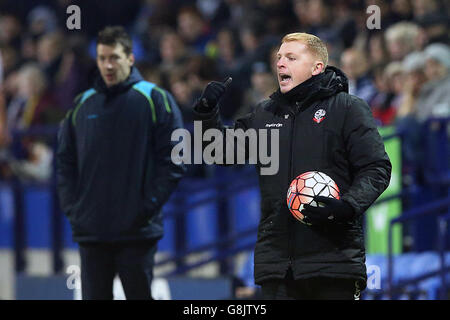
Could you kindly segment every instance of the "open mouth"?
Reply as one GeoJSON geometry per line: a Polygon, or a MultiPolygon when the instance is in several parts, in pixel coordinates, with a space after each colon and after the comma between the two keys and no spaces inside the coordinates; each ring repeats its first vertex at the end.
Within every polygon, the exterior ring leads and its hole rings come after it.
{"type": "Polygon", "coordinates": [[[291,80],[292,79],[290,75],[284,74],[279,74],[279,79],[280,85],[284,85],[288,84],[291,80]]]}

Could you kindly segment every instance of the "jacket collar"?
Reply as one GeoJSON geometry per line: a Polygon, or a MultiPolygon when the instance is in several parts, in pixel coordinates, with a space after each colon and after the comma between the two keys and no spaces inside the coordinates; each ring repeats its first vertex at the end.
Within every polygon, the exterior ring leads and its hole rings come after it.
{"type": "Polygon", "coordinates": [[[130,74],[127,79],[111,87],[107,87],[105,83],[98,70],[97,71],[96,78],[94,83],[94,87],[98,92],[102,92],[108,95],[114,95],[128,90],[131,86],[140,81],[144,79],[136,67],[132,66],[130,74]]]}
{"type": "Polygon", "coordinates": [[[292,89],[288,92],[283,94],[279,89],[269,97],[272,101],[276,102],[276,105],[282,109],[288,108],[292,110],[292,106],[300,106],[301,109],[305,109],[314,102],[336,94],[342,91],[348,93],[348,82],[347,78],[343,72],[337,68],[332,66],[327,66],[325,72],[310,78],[292,89]]]}

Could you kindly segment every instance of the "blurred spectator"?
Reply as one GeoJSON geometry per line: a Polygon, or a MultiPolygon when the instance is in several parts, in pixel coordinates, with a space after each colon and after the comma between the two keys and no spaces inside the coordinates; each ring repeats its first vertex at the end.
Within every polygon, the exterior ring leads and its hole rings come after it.
{"type": "Polygon", "coordinates": [[[380,65],[373,68],[374,79],[374,83],[377,90],[376,94],[372,100],[371,105],[372,112],[375,119],[378,125],[391,125],[395,119],[396,109],[393,103],[394,98],[395,94],[391,88],[391,84],[388,79],[385,72],[385,65],[380,65]]]}
{"type": "MultiPolygon", "coordinates": [[[[200,97],[204,87],[206,86],[208,82],[215,80],[221,80],[216,62],[212,58],[196,55],[189,59],[185,66],[184,73],[181,73],[183,78],[186,78],[190,88],[192,96],[194,100],[200,97]]],[[[222,117],[226,120],[232,119],[233,115],[241,104],[242,96],[246,89],[236,85],[230,85],[227,90],[230,94],[220,102],[230,107],[220,109],[222,117]]],[[[192,113],[191,108],[188,113],[192,113]]],[[[231,75],[229,74],[224,77],[231,75]]]]}
{"type": "Polygon", "coordinates": [[[223,0],[196,0],[196,6],[203,16],[208,20],[212,28],[217,30],[227,24],[230,17],[230,9],[223,0]]]}
{"type": "Polygon", "coordinates": [[[180,35],[185,42],[191,49],[197,53],[202,54],[213,54],[207,51],[211,49],[209,46],[213,38],[213,34],[211,32],[208,25],[204,19],[199,11],[195,7],[189,6],[187,7],[182,7],[179,11],[177,17],[177,23],[178,31],[180,35]]]}
{"type": "Polygon", "coordinates": [[[193,119],[192,107],[191,107],[194,101],[194,96],[193,87],[189,83],[189,77],[185,71],[180,68],[176,71],[172,72],[169,81],[169,88],[173,95],[182,113],[184,123],[186,127],[192,126],[193,119]]]}
{"type": "Polygon", "coordinates": [[[292,9],[292,5],[290,1],[280,0],[255,0],[255,6],[252,11],[256,12],[262,16],[271,18],[266,20],[266,34],[272,36],[279,36],[294,29],[291,28],[295,23],[296,17],[292,9]]]}
{"type": "Polygon", "coordinates": [[[407,55],[412,52],[418,49],[421,43],[418,43],[420,31],[418,25],[408,22],[400,22],[395,24],[388,28],[385,34],[385,38],[387,43],[387,48],[391,59],[395,61],[400,61],[407,55]]]}
{"type": "Polygon", "coordinates": [[[416,103],[417,115],[417,119],[422,122],[432,117],[450,117],[450,111],[450,47],[444,44],[435,43],[428,46],[424,51],[426,59],[425,68],[425,73],[427,81],[421,89],[418,95],[416,103]]]}
{"type": "Polygon", "coordinates": [[[65,43],[63,34],[59,32],[51,32],[43,35],[39,40],[37,50],[37,59],[44,69],[48,77],[52,79],[57,72],[57,65],[58,59],[60,59],[63,52],[65,43]]]}
{"type": "Polygon", "coordinates": [[[378,32],[372,35],[369,40],[369,59],[371,66],[371,67],[383,64],[386,64],[388,61],[388,54],[385,41],[384,38],[383,33],[379,32],[378,32]]]}
{"type": "Polygon", "coordinates": [[[424,35],[428,41],[428,43],[441,42],[449,45],[449,18],[447,14],[439,12],[434,12],[425,15],[417,19],[417,23],[421,26],[424,31],[424,35]]]}
{"type": "Polygon", "coordinates": [[[425,64],[425,55],[421,52],[413,52],[406,56],[402,63],[404,75],[402,101],[397,114],[396,124],[397,128],[403,135],[401,148],[402,152],[402,162],[403,178],[406,183],[416,182],[421,181],[423,161],[421,127],[416,117],[417,106],[416,101],[421,88],[426,81],[424,70],[425,64]]]}
{"type": "MultiPolygon", "coordinates": [[[[356,35],[356,26],[353,17],[351,17],[349,8],[343,3],[336,4],[339,17],[338,19],[330,19],[333,10],[334,14],[335,7],[331,8],[331,4],[329,1],[321,0],[317,1],[311,0],[293,0],[293,10],[297,18],[298,28],[299,29],[305,32],[313,34],[324,40],[329,45],[335,45],[339,41],[343,43],[345,47],[351,46],[356,35]]],[[[329,55],[333,55],[332,51],[329,55]]],[[[292,30],[293,32],[297,30],[292,30]]]]}
{"type": "MultiPolygon", "coordinates": [[[[48,87],[46,79],[44,74],[36,64],[27,64],[20,68],[15,79],[15,94],[7,108],[7,125],[9,130],[14,133],[18,130],[28,129],[34,126],[45,125],[56,125],[64,117],[64,111],[58,107],[56,100],[48,87]]],[[[10,178],[13,174],[24,180],[35,180],[44,181],[48,179],[51,173],[53,152],[46,144],[45,139],[37,137],[33,137],[24,135],[26,136],[13,136],[11,148],[11,153],[8,153],[7,164],[2,165],[3,174],[5,178],[10,178]]]]}
{"type": "Polygon", "coordinates": [[[329,42],[333,42],[335,37],[337,36],[336,32],[337,30],[333,29],[331,23],[333,22],[330,18],[330,8],[325,1],[321,0],[316,1],[312,0],[308,0],[307,7],[306,6],[308,19],[307,20],[308,25],[306,29],[306,32],[317,36],[325,41],[329,42]]]}
{"type": "Polygon", "coordinates": [[[342,54],[341,59],[341,67],[344,72],[347,76],[349,81],[349,93],[357,96],[363,99],[370,105],[372,100],[377,93],[371,77],[368,72],[369,72],[369,67],[367,58],[364,52],[353,48],[345,50],[342,54]]]}
{"type": "Polygon", "coordinates": [[[168,85],[164,82],[163,81],[161,73],[157,67],[149,63],[141,63],[137,64],[138,70],[140,70],[141,74],[146,81],[154,83],[159,86],[162,87],[168,87],[168,85]]]}
{"type": "Polygon", "coordinates": [[[26,64],[18,72],[16,80],[16,94],[13,98],[7,109],[8,129],[24,129],[36,125],[56,124],[64,117],[64,111],[58,105],[53,93],[49,90],[47,81],[45,75],[37,65],[33,64],[26,64]]]}
{"type": "Polygon", "coordinates": [[[40,37],[37,46],[37,60],[44,71],[48,80],[50,89],[54,92],[56,98],[60,106],[67,109],[71,106],[72,100],[79,91],[88,85],[86,77],[88,70],[93,67],[93,61],[88,58],[87,55],[80,52],[76,56],[74,51],[78,50],[77,46],[81,46],[82,49],[86,48],[83,40],[75,37],[66,39],[61,32],[56,31],[51,33],[47,33],[40,37]]]}
{"type": "Polygon", "coordinates": [[[52,172],[53,150],[43,142],[24,139],[25,146],[27,154],[27,159],[9,159],[9,165],[12,174],[13,174],[23,181],[32,181],[45,182],[50,179],[52,172]]]}
{"type": "Polygon", "coordinates": [[[233,86],[238,86],[247,88],[251,85],[250,80],[253,64],[258,61],[267,61],[273,45],[278,44],[279,39],[268,36],[266,38],[266,29],[264,17],[257,14],[253,15],[248,17],[239,30],[239,37],[243,50],[242,54],[238,57],[234,74],[233,86]]]}
{"type": "Polygon", "coordinates": [[[19,65],[21,63],[20,58],[19,51],[17,50],[13,47],[8,45],[3,45],[5,46],[0,47],[1,55],[2,53],[3,72],[3,76],[6,82],[8,81],[7,79],[10,73],[14,71],[19,65]]]}
{"type": "Polygon", "coordinates": [[[143,2],[132,27],[132,34],[135,34],[137,38],[141,40],[146,53],[145,60],[150,63],[154,64],[159,62],[159,44],[161,35],[165,33],[168,29],[176,27],[176,16],[172,13],[174,10],[173,3],[163,0],[145,0],[143,2]]]}
{"type": "Polygon", "coordinates": [[[43,6],[37,6],[32,9],[27,18],[28,22],[28,31],[31,35],[35,36],[39,36],[50,32],[54,32],[57,28],[57,19],[54,12],[50,8],[43,6]]]}
{"type": "Polygon", "coordinates": [[[217,69],[215,61],[211,58],[198,55],[193,55],[186,63],[184,67],[185,72],[188,78],[189,83],[192,89],[197,92],[199,97],[204,86],[209,82],[217,79],[218,75],[217,69]]]}
{"type": "Polygon", "coordinates": [[[217,44],[218,53],[217,58],[217,65],[219,74],[224,78],[232,73],[237,68],[236,63],[237,63],[238,49],[238,41],[237,41],[233,30],[229,28],[222,28],[218,33],[216,38],[217,44]]]}
{"type": "Polygon", "coordinates": [[[399,21],[410,20],[413,18],[413,14],[412,5],[410,0],[393,0],[392,5],[392,10],[393,12],[397,17],[399,21]]]}
{"type": "Polygon", "coordinates": [[[252,70],[253,70],[251,77],[251,86],[249,90],[247,90],[242,107],[237,110],[233,117],[234,120],[240,118],[253,111],[253,108],[259,103],[264,100],[269,98],[270,95],[276,91],[278,87],[276,79],[273,75],[270,69],[265,62],[257,62],[253,64],[252,70]]]}
{"type": "Polygon", "coordinates": [[[425,16],[432,13],[436,12],[438,9],[438,4],[436,0],[412,0],[413,13],[414,17],[415,20],[419,20],[425,16]]]}
{"type": "Polygon", "coordinates": [[[234,0],[224,0],[229,9],[230,15],[230,17],[228,21],[228,26],[238,26],[245,19],[246,15],[250,10],[251,12],[251,5],[250,1],[234,0]]]}
{"type": "Polygon", "coordinates": [[[0,14],[0,45],[9,45],[13,47],[17,50],[20,49],[21,41],[21,37],[22,27],[19,20],[15,15],[9,14],[0,14]]]}
{"type": "Polygon", "coordinates": [[[176,32],[172,31],[168,31],[161,37],[159,49],[160,51],[161,61],[159,65],[159,70],[163,76],[168,74],[171,70],[181,67],[185,63],[186,63],[190,55],[190,54],[186,48],[184,42],[180,36],[176,32]]]}
{"type": "Polygon", "coordinates": [[[133,33],[142,36],[146,36],[148,32],[157,34],[157,32],[161,31],[161,27],[166,28],[169,26],[174,26],[176,22],[175,16],[171,13],[172,9],[171,3],[165,0],[143,0],[137,14],[135,21],[132,28],[133,33]]]}
{"type": "Polygon", "coordinates": [[[401,106],[399,107],[398,116],[401,118],[411,116],[415,117],[416,111],[416,106],[415,102],[423,85],[426,81],[424,70],[425,66],[425,55],[421,52],[412,52],[406,56],[402,63],[405,76],[403,87],[403,97],[401,106]]]}
{"type": "Polygon", "coordinates": [[[37,41],[38,37],[30,34],[24,34],[23,37],[21,49],[20,53],[23,59],[23,61],[30,62],[34,61],[36,60],[37,50],[37,41]]]}
{"type": "Polygon", "coordinates": [[[392,107],[394,108],[396,113],[397,113],[401,104],[403,96],[404,70],[401,62],[394,62],[389,63],[386,67],[384,71],[384,75],[385,83],[389,90],[393,96],[391,102],[392,107]]]}

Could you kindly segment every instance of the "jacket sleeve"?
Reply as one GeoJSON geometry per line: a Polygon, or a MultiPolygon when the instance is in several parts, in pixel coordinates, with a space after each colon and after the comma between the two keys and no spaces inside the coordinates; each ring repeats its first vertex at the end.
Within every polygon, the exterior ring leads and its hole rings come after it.
{"type": "Polygon", "coordinates": [[[150,141],[153,146],[152,150],[153,154],[149,157],[154,160],[149,164],[144,189],[144,199],[145,210],[148,215],[152,215],[158,212],[170,196],[175,189],[179,181],[186,172],[186,168],[183,163],[175,164],[171,157],[172,150],[176,143],[175,141],[171,141],[171,137],[174,130],[183,128],[183,123],[181,113],[174,99],[171,94],[164,90],[157,88],[152,91],[152,97],[156,112],[156,123],[154,127],[153,139],[150,141]]]}
{"type": "MultiPolygon", "coordinates": [[[[219,130],[224,138],[223,149],[222,154],[218,157],[214,157],[221,159],[221,163],[214,163],[216,164],[225,166],[231,161],[227,161],[227,151],[233,150],[232,158],[234,156],[233,162],[234,164],[238,163],[238,155],[240,152],[244,152],[243,160],[248,160],[250,155],[248,141],[245,139],[239,139],[235,135],[233,139],[225,139],[227,129],[231,129],[236,133],[238,129],[245,132],[251,127],[251,123],[254,112],[236,120],[233,126],[228,126],[223,124],[220,118],[219,111],[219,107],[217,106],[209,112],[201,112],[197,105],[194,105],[193,113],[195,121],[201,121],[203,133],[210,129],[215,129],[219,130]],[[229,144],[228,149],[227,144],[229,144]]],[[[203,149],[205,148],[206,142],[204,142],[203,149]]]]}
{"type": "Polygon", "coordinates": [[[64,213],[69,216],[72,209],[76,201],[76,189],[78,176],[77,175],[77,162],[76,147],[72,123],[71,119],[73,110],[71,108],[65,118],[61,121],[58,133],[58,142],[56,156],[56,169],[58,194],[61,208],[64,213]]]}
{"type": "Polygon", "coordinates": [[[346,151],[350,165],[352,174],[352,182],[348,191],[342,196],[342,200],[346,201],[355,209],[355,213],[358,215],[366,211],[369,207],[383,192],[389,185],[391,174],[391,162],[385,150],[383,141],[378,131],[370,109],[366,102],[354,96],[350,96],[347,108],[343,131],[346,151]]]}

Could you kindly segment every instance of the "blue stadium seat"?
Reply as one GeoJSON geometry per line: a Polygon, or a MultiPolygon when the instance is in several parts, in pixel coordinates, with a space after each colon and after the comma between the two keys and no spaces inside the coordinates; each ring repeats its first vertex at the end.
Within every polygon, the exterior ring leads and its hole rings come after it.
{"type": "MultiPolygon", "coordinates": [[[[381,286],[383,287],[387,280],[387,258],[385,255],[379,254],[367,254],[366,257],[366,266],[368,274],[368,280],[371,281],[371,276],[375,276],[374,274],[376,270],[372,268],[376,267],[379,268],[381,286]]],[[[367,290],[371,290],[369,287],[367,290]]]]}
{"type": "MultiPolygon", "coordinates": [[[[254,187],[238,193],[230,197],[228,204],[228,213],[230,225],[230,233],[234,234],[248,230],[252,228],[257,228],[260,217],[260,195],[258,187],[254,187]]],[[[237,246],[243,246],[247,244],[255,244],[256,240],[256,230],[255,233],[251,235],[240,238],[234,245],[237,246]]]]}
{"type": "MultiPolygon", "coordinates": [[[[445,253],[445,265],[446,267],[450,267],[450,251],[449,251],[445,253]]],[[[448,272],[446,278],[447,284],[450,284],[450,272],[448,272]]]]}
{"type": "Polygon", "coordinates": [[[10,187],[1,184],[0,189],[0,248],[4,248],[11,249],[13,246],[13,240],[14,218],[14,202],[13,193],[10,187]]]}
{"type": "MultiPolygon", "coordinates": [[[[412,278],[420,276],[433,271],[438,271],[440,267],[440,260],[439,256],[437,252],[424,252],[417,255],[417,257],[410,266],[410,277],[412,278]]],[[[440,280],[439,276],[434,276],[434,277],[426,279],[418,283],[419,289],[426,291],[428,298],[433,300],[437,298],[437,290],[440,286],[440,280]]]]}
{"type": "Polygon", "coordinates": [[[394,283],[411,278],[411,271],[410,267],[417,257],[417,253],[413,252],[408,252],[410,253],[406,253],[398,255],[394,257],[393,278],[394,283]]]}
{"type": "MultiPolygon", "coordinates": [[[[186,245],[188,250],[194,249],[204,245],[209,244],[218,240],[218,228],[217,219],[218,209],[216,200],[212,200],[195,207],[186,212],[186,245]]],[[[190,194],[186,201],[186,206],[208,198],[213,197],[217,194],[216,190],[205,190],[207,191],[197,192],[190,194]]],[[[195,190],[194,186],[192,190],[195,190]]]]}
{"type": "Polygon", "coordinates": [[[168,214],[174,213],[176,209],[176,205],[173,201],[173,196],[162,208],[163,221],[164,235],[162,239],[158,243],[158,251],[161,252],[168,253],[171,255],[175,255],[175,216],[168,216],[168,214]]]}
{"type": "Polygon", "coordinates": [[[26,243],[29,248],[33,248],[46,249],[51,247],[52,223],[51,219],[52,205],[51,193],[47,188],[29,187],[24,187],[24,205],[26,237],[26,243]]]}

